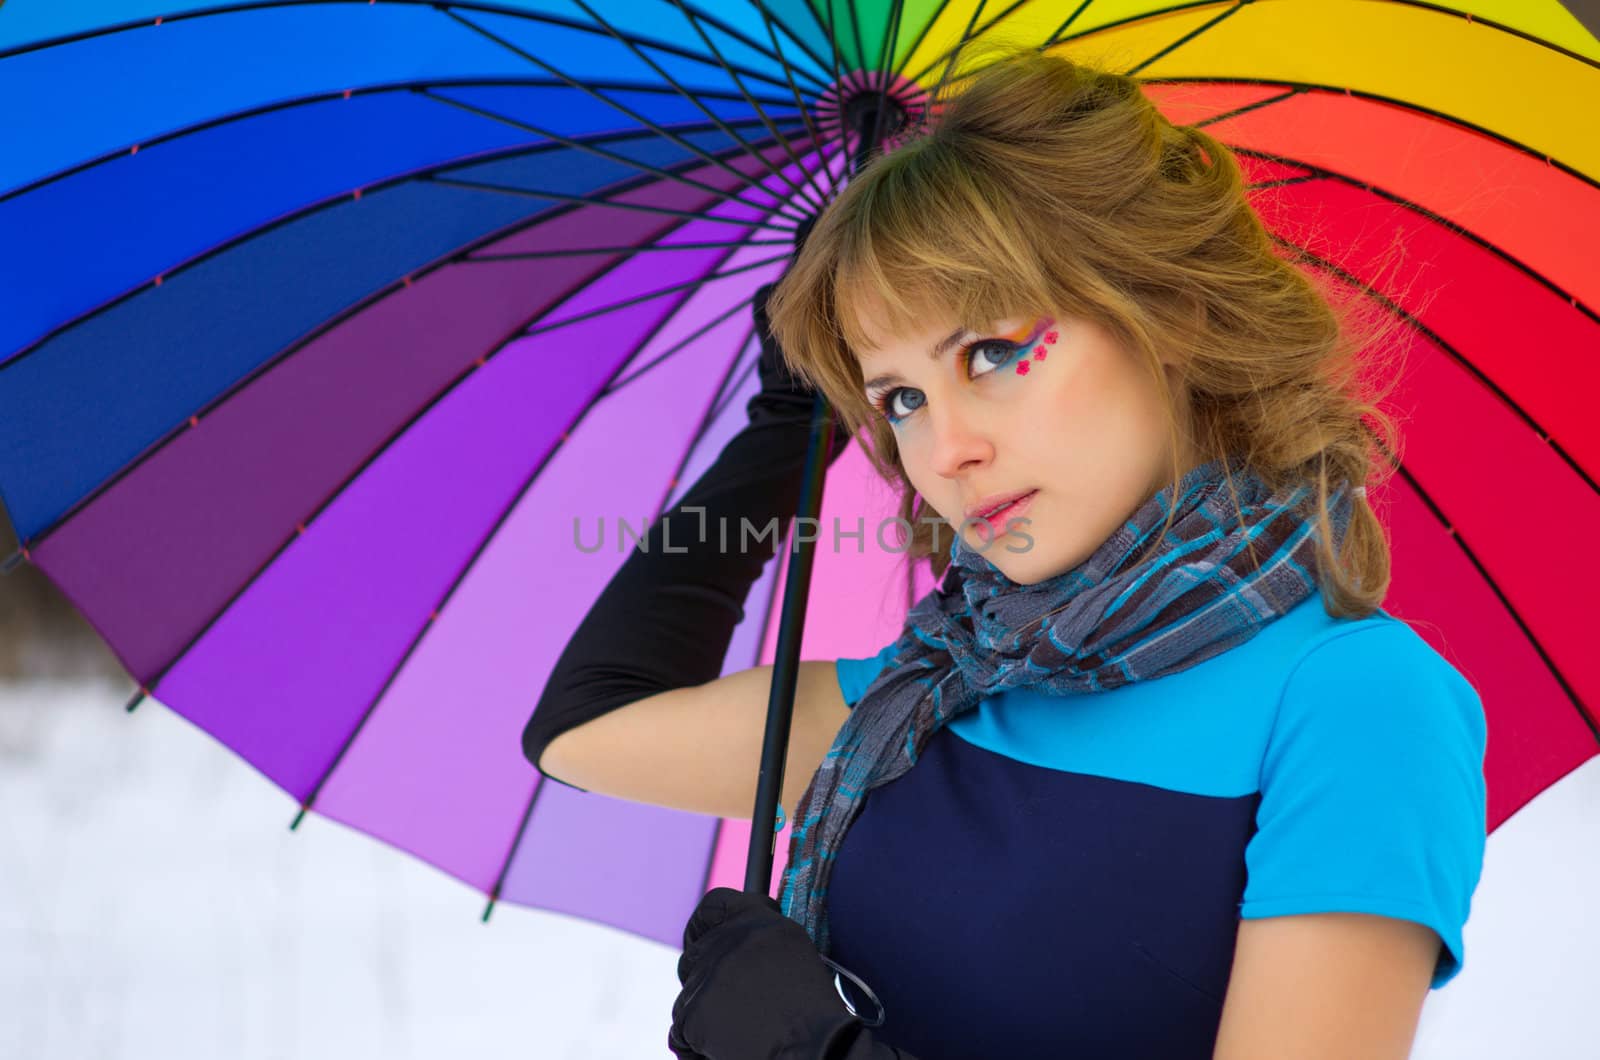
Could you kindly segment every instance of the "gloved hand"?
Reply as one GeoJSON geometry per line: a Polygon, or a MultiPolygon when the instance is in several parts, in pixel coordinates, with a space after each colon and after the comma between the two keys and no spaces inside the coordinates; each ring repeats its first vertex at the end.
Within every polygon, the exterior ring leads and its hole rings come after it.
{"type": "Polygon", "coordinates": [[[680,1060],[917,1060],[910,1054],[877,1041],[862,1021],[847,1010],[833,982],[833,975],[801,925],[782,915],[776,900],[723,887],[708,891],[687,923],[678,972],[683,989],[674,1005],[668,1046],[680,1060]]]}
{"type": "MultiPolygon", "coordinates": [[[[722,526],[738,538],[743,519],[759,532],[774,520],[785,526],[797,512],[816,393],[789,374],[767,326],[763,293],[753,310],[762,341],[759,391],[747,401],[748,423],[727,442],[717,460],[647,532],[643,546],[632,551],[580,624],[554,667],[522,736],[523,753],[546,777],[570,787],[578,787],[545,772],[538,762],[546,746],[564,731],[662,691],[702,684],[720,675],[734,630],[744,616],[743,604],[778,543],[774,539],[764,548],[722,547],[722,526]]],[[[851,439],[836,420],[828,464],[841,455],[851,439]]]]}
{"type": "MultiPolygon", "coordinates": [[[[790,370],[779,345],[771,333],[767,304],[776,283],[767,283],[758,288],[752,299],[752,315],[761,350],[757,364],[760,388],[747,404],[747,412],[751,423],[758,426],[774,421],[794,423],[809,422],[817,392],[790,370]]],[[[834,431],[828,459],[830,464],[848,447],[849,436],[836,412],[833,416],[834,431]]]]}
{"type": "Polygon", "coordinates": [[[758,360],[757,368],[762,392],[802,394],[809,399],[814,394],[813,390],[791,372],[783,358],[781,349],[771,333],[767,307],[768,299],[777,284],[767,283],[758,288],[752,299],[752,314],[756,332],[761,344],[761,353],[758,360]]]}
{"type": "MultiPolygon", "coordinates": [[[[790,371],[781,349],[771,332],[767,306],[769,298],[776,285],[768,282],[757,289],[752,299],[752,317],[761,347],[757,368],[760,381],[760,398],[769,405],[783,404],[786,410],[796,415],[808,415],[816,391],[790,371]]],[[[794,257],[798,256],[813,225],[815,217],[807,217],[796,229],[794,257]]],[[[846,441],[840,422],[835,418],[834,445],[841,451],[846,441]]]]}

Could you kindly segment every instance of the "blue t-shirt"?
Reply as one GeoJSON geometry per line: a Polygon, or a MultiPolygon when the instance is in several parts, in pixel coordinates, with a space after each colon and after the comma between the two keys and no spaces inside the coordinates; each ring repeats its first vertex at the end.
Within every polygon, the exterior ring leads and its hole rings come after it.
{"type": "MultiPolygon", "coordinates": [[[[1404,622],[1381,610],[1365,620],[1331,618],[1316,593],[1242,644],[1179,673],[1091,695],[1054,696],[1018,689],[988,698],[935,733],[910,772],[871,792],[837,852],[828,896],[832,957],[871,985],[888,1012],[881,1036],[924,1059],[982,1056],[1212,1056],[1240,918],[1323,912],[1369,913],[1412,920],[1434,929],[1442,943],[1431,987],[1446,984],[1462,966],[1462,928],[1480,876],[1486,837],[1485,717],[1472,685],[1404,622]]],[[[887,663],[892,644],[872,658],[837,660],[840,689],[852,707],[887,663]]]]}

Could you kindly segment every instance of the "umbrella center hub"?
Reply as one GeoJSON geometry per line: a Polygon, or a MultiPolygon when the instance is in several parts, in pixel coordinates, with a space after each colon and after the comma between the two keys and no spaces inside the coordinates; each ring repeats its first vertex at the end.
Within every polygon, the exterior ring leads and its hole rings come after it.
{"type": "Polygon", "coordinates": [[[866,145],[891,150],[924,119],[928,106],[926,91],[919,85],[900,76],[856,70],[821,92],[816,109],[816,124],[822,137],[837,141],[848,135],[866,145]]]}
{"type": "Polygon", "coordinates": [[[880,91],[870,90],[855,93],[845,99],[843,106],[844,125],[860,137],[881,141],[895,136],[906,126],[908,115],[906,108],[889,94],[880,91]]]}

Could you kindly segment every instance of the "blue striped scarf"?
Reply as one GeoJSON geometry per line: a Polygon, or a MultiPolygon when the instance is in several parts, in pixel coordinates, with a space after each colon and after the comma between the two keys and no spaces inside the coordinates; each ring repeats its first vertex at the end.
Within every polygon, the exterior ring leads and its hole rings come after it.
{"type": "MultiPolygon", "coordinates": [[[[1313,488],[1305,483],[1271,494],[1253,471],[1218,459],[1193,469],[1180,479],[1175,522],[1157,551],[1142,562],[1137,560],[1164,525],[1173,496],[1171,486],[1157,493],[1078,567],[1033,585],[1013,583],[956,535],[944,581],[912,608],[885,670],[863,692],[797,806],[781,902],[783,914],[802,924],[823,955],[830,949],[825,901],[833,858],[869,791],[907,773],[934,732],[987,697],[1022,686],[1058,695],[1094,693],[1184,670],[1239,644],[1315,592],[1315,523],[1299,506],[1314,509],[1313,488]],[[1239,511],[1224,476],[1230,466],[1239,511]]],[[[1336,550],[1348,527],[1352,492],[1348,487],[1329,498],[1336,550]]]]}

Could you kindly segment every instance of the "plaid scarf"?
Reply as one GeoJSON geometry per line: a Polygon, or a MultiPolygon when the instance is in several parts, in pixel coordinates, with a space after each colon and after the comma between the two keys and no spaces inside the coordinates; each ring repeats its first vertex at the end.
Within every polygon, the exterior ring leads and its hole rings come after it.
{"type": "MultiPolygon", "coordinates": [[[[956,535],[944,581],[911,609],[888,664],[855,705],[796,808],[781,903],[783,914],[802,924],[822,954],[829,952],[826,893],[834,856],[869,791],[907,773],[934,732],[987,697],[1022,686],[1057,695],[1094,693],[1184,670],[1237,645],[1314,593],[1315,523],[1297,508],[1313,491],[1304,484],[1272,494],[1249,468],[1233,468],[1238,512],[1224,476],[1230,465],[1219,459],[1192,469],[1179,482],[1176,520],[1158,550],[1141,564],[1137,559],[1166,521],[1173,491],[1169,486],[1147,501],[1081,565],[1031,586],[1012,582],[956,535]]],[[[1343,489],[1329,499],[1336,549],[1347,529],[1353,490],[1343,489]]]]}

